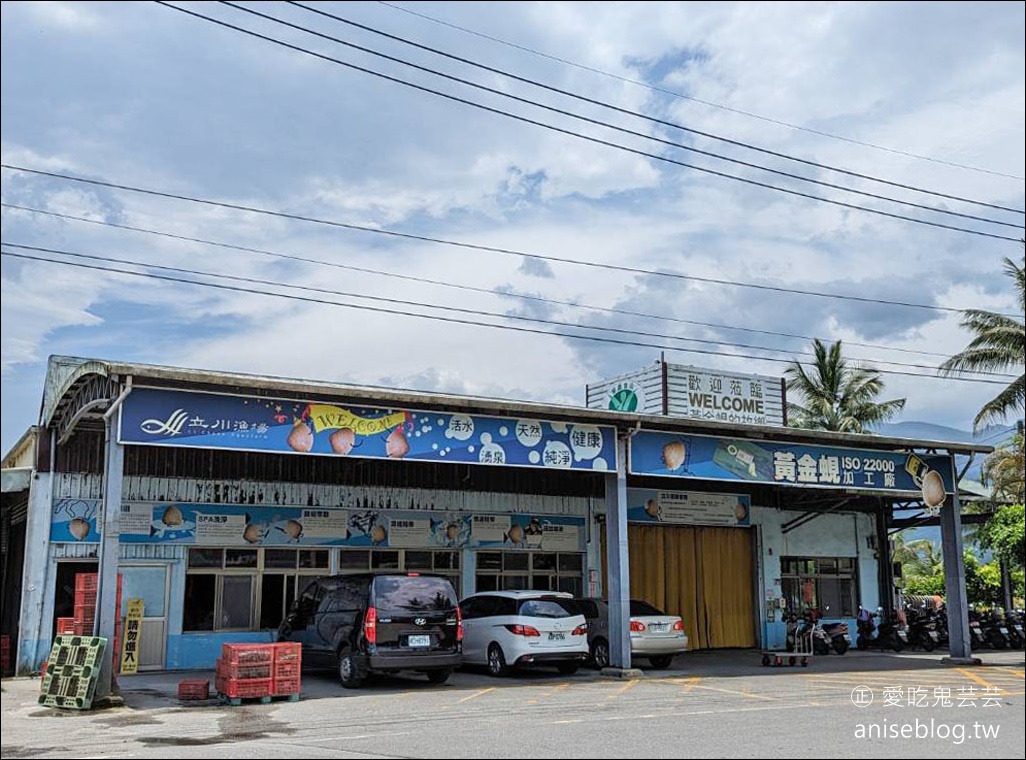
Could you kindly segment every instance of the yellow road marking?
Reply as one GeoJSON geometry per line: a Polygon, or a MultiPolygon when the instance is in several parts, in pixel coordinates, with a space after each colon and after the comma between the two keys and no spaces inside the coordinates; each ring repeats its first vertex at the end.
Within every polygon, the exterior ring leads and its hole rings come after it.
{"type": "Polygon", "coordinates": [[[488,687],[458,700],[459,703],[463,703],[477,698],[495,690],[496,687],[488,687]]]}
{"type": "Polygon", "coordinates": [[[640,679],[632,679],[621,687],[617,689],[615,693],[607,696],[607,699],[614,699],[625,693],[636,686],[640,683],[640,679]]]}
{"type": "Polygon", "coordinates": [[[1015,677],[1021,679],[1026,678],[1026,671],[1021,670],[1017,670],[1013,668],[1009,667],[999,667],[998,670],[1009,673],[1015,677]]]}
{"type": "Polygon", "coordinates": [[[966,668],[957,668],[956,670],[965,676],[989,689],[998,689],[998,687],[992,684],[966,668]]]}
{"type": "Polygon", "coordinates": [[[746,692],[701,685],[694,684],[693,688],[729,694],[736,695],[748,698],[760,699],[772,701],[779,701],[775,698],[746,692]]]}
{"type": "Polygon", "coordinates": [[[689,694],[692,690],[703,678],[695,676],[689,679],[684,691],[685,694],[689,694]]]}

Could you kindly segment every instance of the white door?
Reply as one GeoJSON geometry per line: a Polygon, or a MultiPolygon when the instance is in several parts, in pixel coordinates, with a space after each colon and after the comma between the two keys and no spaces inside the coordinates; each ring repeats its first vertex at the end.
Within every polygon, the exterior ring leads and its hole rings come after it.
{"type": "Polygon", "coordinates": [[[139,648],[139,670],[157,670],[165,668],[165,652],[167,625],[169,582],[169,567],[165,564],[154,564],[150,565],[121,565],[122,585],[121,619],[124,620],[128,599],[141,598],[144,604],[143,618],[139,648]]]}

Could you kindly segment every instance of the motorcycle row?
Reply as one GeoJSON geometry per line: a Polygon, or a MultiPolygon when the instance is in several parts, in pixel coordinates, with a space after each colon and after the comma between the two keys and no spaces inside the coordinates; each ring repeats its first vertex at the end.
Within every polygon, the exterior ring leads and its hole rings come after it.
{"type": "MultiPolygon", "coordinates": [[[[909,608],[906,612],[904,624],[898,622],[900,617],[895,609],[889,621],[883,619],[879,608],[874,614],[861,607],[857,618],[857,636],[853,646],[862,651],[872,648],[900,652],[907,648],[930,651],[948,646],[947,614],[943,608],[935,610],[909,608]]],[[[815,612],[807,611],[800,616],[793,615],[788,619],[787,644],[789,650],[796,651],[801,648],[801,642],[810,642],[812,654],[823,656],[832,653],[844,655],[852,645],[848,624],[841,622],[823,622],[815,612]]],[[[1023,610],[1005,612],[999,609],[988,612],[981,612],[969,607],[969,626],[972,649],[1024,649],[1023,610]]]]}

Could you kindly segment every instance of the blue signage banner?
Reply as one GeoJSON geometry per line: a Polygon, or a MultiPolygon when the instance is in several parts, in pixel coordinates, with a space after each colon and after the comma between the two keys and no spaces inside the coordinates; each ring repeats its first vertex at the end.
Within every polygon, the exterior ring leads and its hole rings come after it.
{"type": "MultiPolygon", "coordinates": [[[[313,507],[273,507],[213,504],[134,502],[122,504],[119,519],[119,542],[130,544],[180,544],[194,546],[227,547],[263,546],[401,548],[488,548],[578,552],[584,550],[584,518],[530,513],[470,513],[452,511],[353,509],[313,507]]],[[[55,501],[51,525],[51,541],[65,543],[97,543],[101,537],[96,522],[100,500],[63,499],[55,501]]]]}
{"type": "Polygon", "coordinates": [[[440,412],[390,409],[325,403],[138,388],[129,393],[120,410],[119,443],[353,457],[604,471],[616,471],[615,429],[610,427],[440,412]]]}
{"type": "Polygon", "coordinates": [[[756,440],[641,431],[630,439],[630,472],[641,475],[778,484],[810,487],[852,489],[889,492],[919,492],[927,506],[934,507],[944,502],[945,494],[953,491],[953,475],[950,457],[901,452],[809,445],[756,440]]]}

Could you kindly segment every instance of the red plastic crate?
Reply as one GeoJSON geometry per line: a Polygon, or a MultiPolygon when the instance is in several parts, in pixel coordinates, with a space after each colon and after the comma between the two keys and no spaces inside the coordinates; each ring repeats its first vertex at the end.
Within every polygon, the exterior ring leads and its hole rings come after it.
{"type": "Polygon", "coordinates": [[[292,661],[278,662],[274,663],[274,672],[273,674],[276,679],[283,678],[298,678],[301,674],[301,663],[297,660],[292,661]]]}
{"type": "Polygon", "coordinates": [[[208,679],[184,679],[178,682],[178,699],[181,701],[197,701],[209,699],[209,690],[210,684],[208,679]]]}
{"type": "Polygon", "coordinates": [[[295,660],[300,660],[302,651],[300,642],[278,642],[273,645],[274,656],[275,662],[281,662],[295,660]]]}
{"type": "Polygon", "coordinates": [[[249,665],[268,664],[272,662],[274,657],[273,644],[242,644],[224,643],[222,647],[222,660],[227,663],[233,663],[249,665]]]}
{"type": "Polygon", "coordinates": [[[75,634],[75,617],[58,617],[56,623],[57,623],[56,628],[57,635],[71,634],[75,634]]]}
{"type": "Polygon", "coordinates": [[[11,671],[11,643],[9,635],[3,635],[0,639],[0,673],[6,677],[11,671]]]}
{"type": "Polygon", "coordinates": [[[234,680],[218,678],[216,680],[218,693],[230,698],[253,698],[274,696],[273,687],[273,680],[269,678],[261,679],[234,680]]]}
{"type": "Polygon", "coordinates": [[[229,662],[219,659],[217,662],[217,667],[216,671],[219,676],[228,680],[241,680],[270,678],[272,666],[270,662],[253,664],[233,662],[229,662]]]}
{"type": "Polygon", "coordinates": [[[75,577],[75,590],[77,595],[81,592],[92,591],[94,594],[98,587],[98,573],[78,573],[75,577]]]}
{"type": "Polygon", "coordinates": [[[276,696],[299,694],[301,690],[301,680],[299,676],[287,678],[275,678],[273,695],[276,696]]]}

